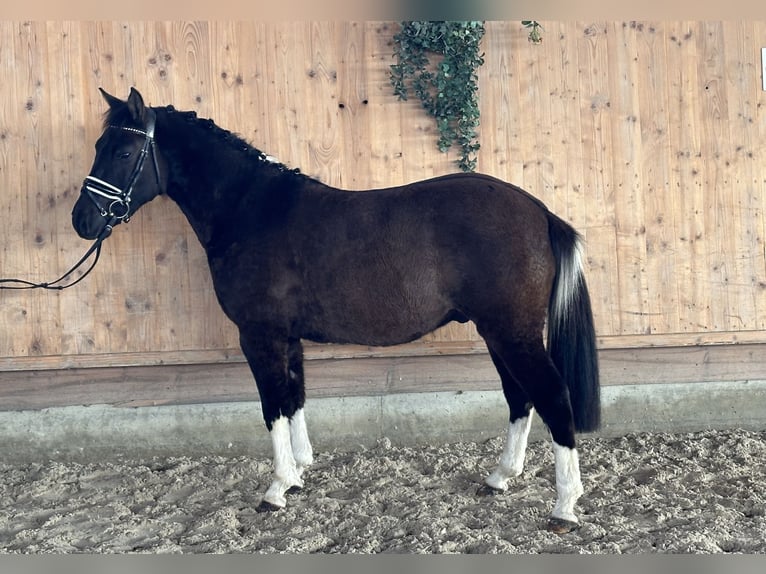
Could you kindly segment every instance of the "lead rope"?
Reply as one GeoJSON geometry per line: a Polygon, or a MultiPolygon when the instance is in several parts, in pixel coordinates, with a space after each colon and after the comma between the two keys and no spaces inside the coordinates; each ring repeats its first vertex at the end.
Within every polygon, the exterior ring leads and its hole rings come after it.
{"type": "Polygon", "coordinates": [[[102,230],[91,246],[75,265],[59,278],[51,282],[36,283],[26,280],[13,278],[7,279],[0,279],[0,290],[25,290],[34,289],[61,290],[74,286],[80,282],[93,270],[99,259],[103,241],[111,234],[114,224],[118,218],[113,216],[102,230]],[[95,251],[95,257],[92,263],[80,277],[70,283],[61,285],[60,283],[85,263],[95,251]]]}

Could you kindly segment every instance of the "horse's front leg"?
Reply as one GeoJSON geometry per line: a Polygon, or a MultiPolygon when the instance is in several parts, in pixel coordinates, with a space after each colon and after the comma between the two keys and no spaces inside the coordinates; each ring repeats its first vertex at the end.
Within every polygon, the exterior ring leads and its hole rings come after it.
{"type": "Polygon", "coordinates": [[[305,389],[303,365],[303,348],[299,339],[289,339],[288,344],[288,381],[294,390],[294,394],[297,398],[296,403],[297,409],[290,419],[290,441],[299,477],[307,467],[313,463],[313,450],[309,438],[303,408],[305,401],[305,389]]]}
{"type": "Polygon", "coordinates": [[[304,470],[313,463],[313,450],[309,438],[305,421],[304,412],[302,408],[297,410],[293,417],[290,420],[290,439],[293,454],[296,464],[298,475],[301,476],[304,470]]]}
{"type": "Polygon", "coordinates": [[[303,487],[303,481],[295,460],[290,441],[289,421],[287,417],[281,416],[272,423],[270,431],[272,442],[274,461],[274,474],[272,482],[263,497],[258,509],[260,511],[268,511],[280,509],[286,506],[286,499],[285,494],[293,489],[299,489],[303,487]]]}
{"type": "Polygon", "coordinates": [[[274,473],[272,482],[257,510],[275,510],[286,506],[285,493],[294,488],[303,488],[301,473],[304,467],[311,463],[312,455],[302,410],[305,400],[305,393],[300,362],[300,353],[295,353],[296,341],[278,335],[262,327],[248,332],[240,331],[240,343],[256,381],[261,401],[264,420],[270,435],[273,449],[274,473]]]}

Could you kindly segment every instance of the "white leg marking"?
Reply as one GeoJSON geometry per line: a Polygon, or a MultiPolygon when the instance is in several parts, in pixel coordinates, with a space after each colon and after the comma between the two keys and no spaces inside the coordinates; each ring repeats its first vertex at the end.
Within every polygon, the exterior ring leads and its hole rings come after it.
{"type": "Polygon", "coordinates": [[[290,421],[290,437],[293,454],[296,464],[298,474],[301,475],[305,468],[311,465],[313,461],[313,450],[309,440],[303,409],[298,409],[290,421]]]}
{"type": "Polygon", "coordinates": [[[523,470],[525,457],[528,441],[528,437],[534,412],[532,409],[529,416],[518,419],[514,422],[509,424],[506,443],[497,468],[485,479],[485,483],[496,490],[506,491],[510,478],[519,476],[523,470]]]}
{"type": "Polygon", "coordinates": [[[553,447],[555,464],[557,499],[552,513],[553,517],[577,523],[578,519],[574,512],[574,507],[578,499],[584,492],[581,482],[578,453],[576,449],[561,446],[553,441],[553,447]]]}
{"type": "Polygon", "coordinates": [[[290,440],[290,426],[287,417],[281,416],[273,423],[271,433],[274,456],[274,480],[264,496],[263,500],[279,508],[286,506],[286,500],[284,495],[288,489],[294,486],[302,487],[303,483],[297,470],[290,440]]]}

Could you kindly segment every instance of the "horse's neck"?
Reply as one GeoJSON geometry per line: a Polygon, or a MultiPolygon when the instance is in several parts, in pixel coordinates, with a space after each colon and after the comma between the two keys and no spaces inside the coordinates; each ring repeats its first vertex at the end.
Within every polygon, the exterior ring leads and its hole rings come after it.
{"type": "Polygon", "coordinates": [[[205,133],[205,127],[184,120],[172,119],[175,136],[173,146],[166,152],[172,165],[170,169],[171,177],[168,188],[168,195],[179,205],[206,251],[216,238],[225,235],[244,210],[252,209],[252,203],[257,201],[257,195],[268,188],[271,170],[259,168],[256,156],[243,153],[238,157],[239,151],[228,142],[217,141],[215,136],[205,133]],[[199,145],[206,138],[210,139],[209,145],[199,145]]]}

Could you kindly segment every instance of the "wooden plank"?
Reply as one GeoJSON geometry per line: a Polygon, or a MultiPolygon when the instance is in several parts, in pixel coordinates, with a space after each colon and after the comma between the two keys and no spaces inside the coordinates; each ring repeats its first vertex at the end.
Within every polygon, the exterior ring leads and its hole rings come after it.
{"type": "Polygon", "coordinates": [[[633,143],[641,140],[639,83],[640,75],[637,35],[650,33],[643,25],[633,22],[617,22],[611,24],[611,33],[616,37],[609,50],[609,76],[610,110],[614,115],[611,148],[611,170],[614,175],[614,250],[607,249],[611,266],[614,270],[614,282],[609,292],[615,300],[610,311],[619,317],[616,334],[643,333],[649,329],[645,307],[648,299],[647,277],[643,270],[646,259],[644,196],[640,170],[643,148],[633,143]]]}
{"type": "Polygon", "coordinates": [[[705,195],[701,177],[702,168],[701,129],[704,119],[698,96],[699,89],[697,37],[700,29],[691,22],[680,22],[668,29],[667,46],[668,60],[677,71],[677,77],[671,84],[670,101],[671,119],[670,140],[672,157],[676,166],[671,173],[671,189],[674,196],[674,203],[668,215],[668,223],[672,222],[674,233],[673,243],[669,247],[674,249],[676,262],[674,269],[678,291],[678,301],[673,303],[679,315],[678,332],[694,332],[714,330],[709,289],[709,266],[708,256],[712,235],[705,227],[705,195]]]}
{"type": "MultiPolygon", "coordinates": [[[[389,66],[393,64],[391,46],[391,37],[398,29],[396,24],[391,22],[365,22],[363,33],[362,48],[353,53],[346,53],[346,66],[353,66],[350,78],[341,72],[338,78],[345,90],[353,90],[357,101],[360,97],[362,109],[354,118],[359,118],[363,123],[355,122],[351,132],[343,131],[344,138],[351,137],[354,141],[353,145],[364,149],[363,156],[368,161],[367,165],[358,161],[346,167],[354,172],[365,171],[371,189],[403,184],[403,165],[401,141],[401,124],[398,111],[399,103],[390,84],[389,66]],[[359,60],[354,61],[354,54],[358,54],[359,60]],[[382,135],[382,137],[372,137],[373,133],[382,135]],[[354,81],[353,89],[348,83],[354,81]]],[[[354,181],[358,176],[352,174],[348,180],[350,189],[361,189],[354,181]]]]}
{"type": "Polygon", "coordinates": [[[267,61],[265,71],[269,79],[270,136],[269,147],[265,151],[291,167],[298,167],[310,175],[312,169],[308,152],[304,152],[305,144],[306,130],[305,126],[300,126],[303,121],[303,107],[299,105],[300,95],[296,84],[304,81],[303,76],[307,73],[306,58],[307,49],[305,25],[294,23],[268,27],[267,61]]]}
{"type": "Polygon", "coordinates": [[[766,365],[763,360],[764,347],[760,345],[723,345],[721,346],[695,346],[683,348],[674,347],[647,349],[616,349],[603,352],[600,356],[603,384],[609,385],[620,384],[651,384],[754,380],[763,380],[766,375],[766,365]]]}
{"type": "Polygon", "coordinates": [[[631,336],[627,335],[615,336],[597,336],[599,348],[607,349],[622,348],[665,347],[685,347],[697,345],[710,345],[750,344],[766,342],[766,337],[763,336],[763,331],[702,332],[696,333],[692,336],[687,333],[666,333],[631,336]]]}
{"type": "MultiPolygon", "coordinates": [[[[48,202],[55,213],[55,228],[51,229],[52,238],[49,245],[57,248],[56,257],[47,271],[53,279],[68,270],[78,259],[73,255],[83,250],[83,243],[72,230],[68,214],[69,208],[79,192],[83,175],[91,158],[91,146],[73,145],[75,141],[86,142],[86,131],[81,121],[83,108],[80,93],[83,89],[86,71],[79,56],[82,49],[83,38],[80,26],[71,22],[48,22],[46,26],[47,48],[50,53],[59,55],[57,65],[48,67],[48,96],[50,101],[51,127],[56,136],[51,135],[48,155],[51,168],[46,173],[51,175],[41,188],[49,192],[48,202]]],[[[83,291],[70,290],[57,294],[58,306],[56,310],[59,324],[55,338],[59,345],[59,355],[69,355],[94,351],[94,331],[90,322],[90,312],[82,297],[83,291]]],[[[76,279],[80,274],[76,272],[69,280],[76,279]]],[[[48,293],[40,296],[53,299],[52,295],[48,293]]]]}
{"type": "Polygon", "coordinates": [[[487,24],[483,45],[485,63],[478,71],[480,90],[487,85],[495,86],[495,97],[479,97],[480,113],[480,140],[481,148],[477,158],[478,170],[521,186],[523,182],[523,168],[524,160],[521,122],[524,115],[522,104],[519,100],[519,59],[524,50],[518,23],[510,22],[495,22],[487,24]]]}
{"type": "MultiPolygon", "coordinates": [[[[754,263],[756,270],[754,292],[757,298],[756,306],[757,310],[756,329],[763,329],[766,324],[766,219],[764,215],[766,211],[766,177],[762,174],[757,172],[754,176],[754,193],[752,198],[753,230],[755,245],[750,254],[755,259],[754,263]]],[[[754,141],[765,141],[766,135],[766,116],[763,112],[766,107],[766,91],[760,86],[755,86],[753,100],[755,107],[758,112],[754,118],[752,124],[748,122],[748,128],[753,130],[754,141]]],[[[750,69],[757,69],[761,56],[758,52],[760,47],[756,41],[750,47],[750,69]]],[[[754,22],[753,38],[766,38],[766,22],[754,22]]],[[[754,150],[754,156],[757,161],[762,163],[766,158],[766,150],[761,146],[757,146],[754,150]]],[[[750,78],[758,78],[757,72],[751,73],[750,78]]]]}
{"type": "Polygon", "coordinates": [[[722,37],[716,77],[724,86],[727,96],[727,107],[721,110],[719,121],[721,135],[725,148],[715,150],[716,158],[728,158],[708,163],[715,166],[716,181],[712,187],[715,195],[715,209],[710,215],[715,243],[713,248],[717,261],[719,281],[711,281],[714,290],[711,295],[721,316],[720,322],[726,330],[757,329],[759,298],[762,305],[764,298],[759,296],[759,282],[763,280],[766,266],[757,242],[758,197],[763,191],[759,176],[763,154],[753,126],[758,115],[757,105],[760,87],[755,79],[758,75],[758,46],[751,22],[724,23],[712,28],[722,37]],[[737,164],[736,175],[730,177],[732,164],[737,164]]]}
{"type": "MultiPolygon", "coordinates": [[[[161,366],[241,363],[246,360],[238,348],[221,348],[223,349],[185,350],[170,352],[152,352],[109,354],[88,353],[74,356],[60,355],[37,357],[22,357],[0,358],[0,372],[15,372],[29,370],[58,370],[62,369],[143,366],[161,366]]],[[[460,356],[486,353],[486,346],[482,340],[468,341],[431,341],[423,339],[409,344],[386,347],[371,347],[355,345],[337,345],[304,343],[306,361],[338,359],[460,356]]],[[[721,333],[701,333],[692,338],[687,334],[621,336],[600,336],[596,339],[600,350],[656,348],[661,347],[687,348],[693,346],[711,346],[744,345],[766,343],[763,331],[744,332],[736,331],[721,333]]]]}
{"type": "MultiPolygon", "coordinates": [[[[5,192],[1,194],[3,225],[0,229],[4,239],[0,244],[1,253],[0,266],[4,276],[16,277],[30,274],[37,281],[39,275],[23,273],[30,268],[27,254],[31,241],[23,215],[26,211],[26,199],[29,189],[36,186],[35,170],[28,165],[33,162],[29,152],[31,147],[27,139],[25,115],[28,99],[26,74],[20,74],[16,82],[3,82],[0,86],[0,128],[2,135],[0,139],[0,181],[5,192]]],[[[5,328],[0,329],[0,341],[5,355],[28,356],[28,343],[31,338],[35,314],[30,314],[30,306],[35,303],[29,296],[21,292],[1,292],[0,318],[5,328]]],[[[20,46],[19,38],[26,34],[26,23],[10,22],[0,22],[3,40],[0,44],[0,54],[7,69],[26,70],[30,67],[24,60],[26,53],[20,46]]]]}
{"type": "Polygon", "coordinates": [[[582,199],[581,190],[583,182],[585,166],[582,131],[580,119],[581,111],[579,73],[578,37],[580,30],[561,22],[545,22],[545,29],[555,42],[543,42],[546,48],[541,57],[556,64],[550,70],[553,77],[551,90],[552,120],[552,131],[551,138],[553,146],[555,178],[550,208],[578,229],[585,230],[588,206],[582,199]]]}
{"type": "MultiPolygon", "coordinates": [[[[519,158],[523,161],[521,178],[515,182],[540,199],[555,210],[553,162],[551,91],[558,81],[551,79],[551,64],[544,56],[546,52],[543,48],[526,42],[527,46],[520,52],[518,62],[518,95],[510,106],[519,118],[520,139],[525,144],[519,158]]],[[[520,43],[524,35],[519,29],[518,23],[513,23],[514,33],[520,43]]]]}
{"type": "Polygon", "coordinates": [[[601,22],[581,26],[581,32],[578,42],[581,138],[583,154],[583,184],[578,192],[588,205],[581,231],[584,235],[588,245],[586,261],[587,279],[594,296],[594,316],[599,326],[599,332],[608,335],[620,333],[620,314],[614,310],[619,306],[615,268],[611,261],[614,257],[616,242],[614,226],[614,192],[611,172],[612,120],[614,116],[609,91],[609,75],[608,58],[610,38],[608,24],[601,22]]]}
{"type": "Polygon", "coordinates": [[[339,187],[355,190],[374,188],[376,184],[369,169],[344,169],[344,166],[369,166],[371,155],[368,136],[372,127],[369,106],[369,85],[368,72],[375,68],[364,64],[369,60],[366,44],[370,32],[365,24],[360,22],[339,23],[335,39],[337,54],[338,70],[336,83],[339,144],[339,187]]]}
{"type": "Polygon", "coordinates": [[[611,162],[612,122],[614,117],[609,90],[609,52],[612,39],[609,33],[609,25],[603,21],[580,26],[582,31],[578,41],[578,53],[581,113],[580,117],[583,148],[584,182],[582,189],[582,200],[587,202],[589,207],[585,222],[586,234],[588,227],[610,225],[614,220],[614,195],[612,183],[611,162]]]}
{"type": "Polygon", "coordinates": [[[338,32],[346,27],[342,23],[311,23],[306,30],[309,41],[304,64],[306,81],[301,86],[305,95],[305,118],[303,123],[308,124],[308,128],[303,133],[306,148],[310,155],[310,172],[324,182],[337,187],[348,187],[342,175],[343,136],[340,130],[341,124],[340,117],[345,108],[340,109],[339,74],[340,62],[339,43],[336,43],[338,32]]]}
{"type": "Polygon", "coordinates": [[[701,126],[705,132],[701,140],[701,157],[708,160],[703,163],[701,177],[706,194],[705,227],[709,232],[711,243],[709,251],[711,315],[713,323],[711,327],[715,330],[727,328],[728,321],[726,317],[730,290],[726,286],[726,276],[734,270],[724,262],[734,252],[730,245],[736,241],[733,234],[728,234],[723,230],[731,228],[734,213],[729,208],[729,197],[734,195],[728,183],[726,163],[730,163],[729,156],[730,143],[728,90],[725,80],[726,72],[725,49],[727,42],[720,22],[701,23],[696,35],[699,53],[699,70],[700,82],[704,84],[704,92],[700,92],[699,104],[708,120],[701,126]]]}
{"type": "Polygon", "coordinates": [[[587,228],[587,250],[585,254],[585,261],[587,272],[588,289],[590,294],[593,311],[594,322],[599,326],[599,334],[606,336],[612,336],[621,333],[620,326],[620,306],[622,302],[615,294],[619,292],[619,271],[615,260],[615,253],[617,249],[617,237],[613,226],[594,226],[587,228]]]}
{"type": "Polygon", "coordinates": [[[675,159],[671,157],[669,140],[670,114],[668,66],[666,62],[667,31],[665,22],[645,22],[643,33],[636,34],[639,82],[638,87],[639,122],[641,127],[641,161],[639,168],[643,196],[644,216],[640,229],[644,231],[642,249],[645,253],[642,268],[642,274],[646,283],[646,301],[639,312],[644,314],[645,325],[644,333],[650,334],[678,332],[677,292],[678,288],[675,272],[675,252],[672,247],[675,235],[671,223],[670,216],[673,210],[673,199],[676,192],[670,181],[671,166],[675,159]]]}
{"type": "MultiPolygon", "coordinates": [[[[27,188],[20,191],[23,202],[20,209],[14,216],[23,222],[20,232],[25,248],[24,268],[47,274],[57,269],[55,245],[56,223],[56,207],[55,184],[58,174],[52,173],[55,168],[50,162],[52,134],[51,95],[46,85],[49,62],[46,24],[39,22],[27,22],[19,27],[19,33],[15,38],[16,64],[23,72],[19,96],[24,97],[24,102],[16,102],[24,114],[19,117],[24,135],[24,145],[34,151],[26,157],[29,178],[25,181],[27,188]]],[[[29,299],[27,307],[28,316],[34,319],[28,323],[29,331],[24,333],[21,345],[24,353],[31,356],[61,353],[60,339],[57,335],[60,329],[58,298],[36,293],[29,299]]]]}
{"type": "MultiPolygon", "coordinates": [[[[755,290],[758,294],[757,309],[758,313],[757,322],[757,328],[762,329],[766,322],[766,300],[764,296],[766,289],[766,279],[764,275],[766,271],[766,247],[764,247],[766,235],[766,224],[763,215],[766,211],[766,177],[762,174],[758,174],[754,179],[755,188],[757,192],[753,198],[754,217],[756,220],[753,225],[756,245],[752,252],[758,262],[756,279],[757,283],[755,290]],[[759,265],[762,260],[764,265],[759,265]]],[[[753,135],[757,141],[762,141],[766,134],[766,116],[761,112],[766,106],[766,91],[760,86],[756,86],[753,100],[758,113],[755,117],[752,125],[754,126],[753,135]]],[[[763,38],[766,33],[766,22],[754,22],[754,38],[763,38]]],[[[752,67],[756,69],[761,57],[756,46],[750,46],[752,67]]],[[[755,149],[755,156],[757,160],[763,161],[766,153],[760,145],[755,149]]]]}
{"type": "MultiPolygon", "coordinates": [[[[123,407],[258,400],[255,384],[245,363],[186,366],[122,367],[0,373],[0,410],[36,409],[72,405],[107,404],[123,407]]],[[[423,357],[332,359],[311,361],[306,364],[307,398],[335,396],[377,396],[395,393],[440,391],[499,390],[500,384],[489,356],[485,354],[445,357],[423,357]]],[[[716,381],[762,380],[766,374],[766,345],[731,345],[714,347],[631,349],[604,350],[599,355],[602,385],[693,383],[716,381]]]]}

